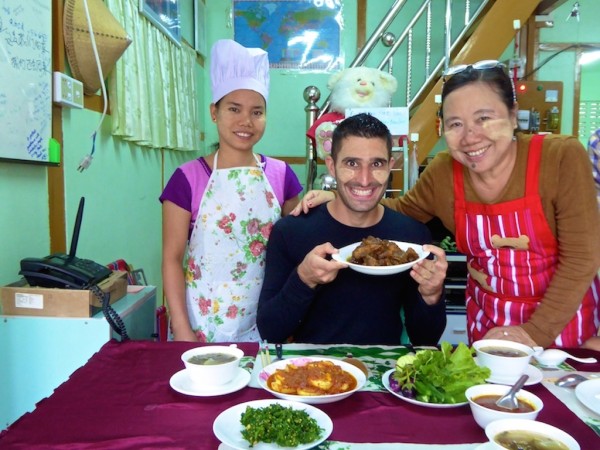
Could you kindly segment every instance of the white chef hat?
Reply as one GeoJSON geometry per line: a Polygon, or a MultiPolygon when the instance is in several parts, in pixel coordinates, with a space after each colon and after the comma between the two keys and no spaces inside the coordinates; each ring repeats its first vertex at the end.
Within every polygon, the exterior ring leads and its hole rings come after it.
{"type": "Polygon", "coordinates": [[[212,100],[214,104],[233,90],[244,89],[254,90],[263,96],[266,102],[268,100],[269,78],[269,68],[268,53],[258,48],[247,48],[232,40],[224,39],[216,41],[211,50],[211,70],[212,100]]]}

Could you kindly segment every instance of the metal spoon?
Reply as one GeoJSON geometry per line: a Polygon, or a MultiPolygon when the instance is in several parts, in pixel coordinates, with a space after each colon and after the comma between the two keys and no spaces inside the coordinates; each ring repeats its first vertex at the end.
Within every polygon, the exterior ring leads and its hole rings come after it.
{"type": "Polygon", "coordinates": [[[576,373],[572,374],[569,374],[562,377],[557,380],[555,384],[560,387],[574,387],[584,381],[588,380],[588,378],[576,373]]]}
{"type": "Polygon", "coordinates": [[[518,409],[518,401],[515,396],[518,391],[524,386],[529,377],[527,374],[523,374],[511,388],[506,394],[496,401],[496,405],[502,408],[512,410],[518,409]]]}

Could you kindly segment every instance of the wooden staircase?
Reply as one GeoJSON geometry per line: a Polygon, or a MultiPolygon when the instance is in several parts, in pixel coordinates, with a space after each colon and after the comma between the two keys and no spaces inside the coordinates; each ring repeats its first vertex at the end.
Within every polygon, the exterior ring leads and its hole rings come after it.
{"type": "MultiPolygon", "coordinates": [[[[455,56],[451,55],[451,65],[470,63],[486,59],[495,59],[499,58],[515,37],[514,21],[519,19],[522,25],[526,24],[539,4],[541,0],[497,0],[477,25],[475,30],[470,36],[455,56]]],[[[411,117],[409,126],[411,133],[419,133],[418,154],[417,160],[421,163],[425,161],[427,157],[439,139],[436,130],[436,118],[438,106],[435,102],[435,96],[441,93],[443,79],[439,78],[419,105],[411,117]]]]}
{"type": "MultiPolygon", "coordinates": [[[[426,80],[417,87],[418,92],[415,97],[406,100],[410,115],[409,128],[410,134],[417,133],[419,137],[416,160],[418,164],[423,164],[440,138],[437,133],[436,121],[439,106],[435,101],[435,96],[441,94],[443,81],[441,75],[445,61],[449,61],[448,66],[475,62],[488,59],[500,59],[505,51],[516,37],[515,22],[519,20],[521,27],[519,47],[526,50],[526,73],[530,72],[534,61],[537,33],[535,29],[535,15],[546,13],[567,0],[487,0],[465,29],[457,41],[451,43],[445,53],[450,52],[449,56],[431,64],[435,67],[426,80]]],[[[397,6],[405,1],[397,0],[372,36],[367,40],[365,30],[367,0],[358,0],[357,20],[358,24],[357,34],[358,38],[357,46],[360,50],[350,67],[365,64],[365,58],[360,58],[364,54],[368,54],[373,45],[380,40],[398,11],[397,6]]],[[[393,195],[404,190],[403,164],[406,158],[399,158],[392,178],[389,193],[393,195]]],[[[329,105],[328,98],[324,105],[316,110],[326,112],[329,105]]],[[[385,70],[384,61],[377,68],[385,70]]],[[[409,82],[400,78],[398,83],[409,82]]],[[[410,61],[405,62],[410,65],[410,61]]]]}

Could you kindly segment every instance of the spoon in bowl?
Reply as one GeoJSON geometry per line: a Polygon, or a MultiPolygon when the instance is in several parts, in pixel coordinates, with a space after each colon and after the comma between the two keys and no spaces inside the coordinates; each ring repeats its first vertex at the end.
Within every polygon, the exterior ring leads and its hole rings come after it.
{"type": "Polygon", "coordinates": [[[568,358],[569,358],[582,363],[595,363],[597,362],[596,358],[581,358],[575,357],[564,351],[559,349],[547,349],[540,353],[535,355],[536,360],[540,362],[543,366],[558,366],[568,358]]]}
{"type": "Polygon", "coordinates": [[[529,377],[527,374],[523,374],[505,395],[500,398],[495,402],[497,406],[505,409],[512,410],[519,409],[518,400],[515,396],[518,391],[524,386],[529,377]]]}

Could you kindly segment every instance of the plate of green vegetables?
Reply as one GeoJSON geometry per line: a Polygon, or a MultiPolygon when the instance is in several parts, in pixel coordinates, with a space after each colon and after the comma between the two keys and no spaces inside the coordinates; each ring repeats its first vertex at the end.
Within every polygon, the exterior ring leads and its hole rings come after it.
{"type": "Polygon", "coordinates": [[[269,399],[246,402],[236,405],[224,411],[218,415],[213,424],[213,431],[216,437],[223,443],[235,449],[242,450],[250,449],[257,450],[266,450],[279,449],[283,447],[299,450],[308,450],[318,445],[327,439],[333,430],[333,424],[329,416],[316,407],[303,403],[285,400],[269,399]]]}
{"type": "Polygon", "coordinates": [[[466,389],[476,384],[485,384],[491,372],[488,368],[478,366],[474,357],[474,351],[462,342],[454,349],[452,345],[447,342],[442,342],[440,349],[427,349],[401,356],[396,363],[396,367],[387,371],[382,377],[382,383],[387,390],[399,398],[409,403],[434,408],[450,408],[462,406],[468,404],[465,394],[466,389]]]}

